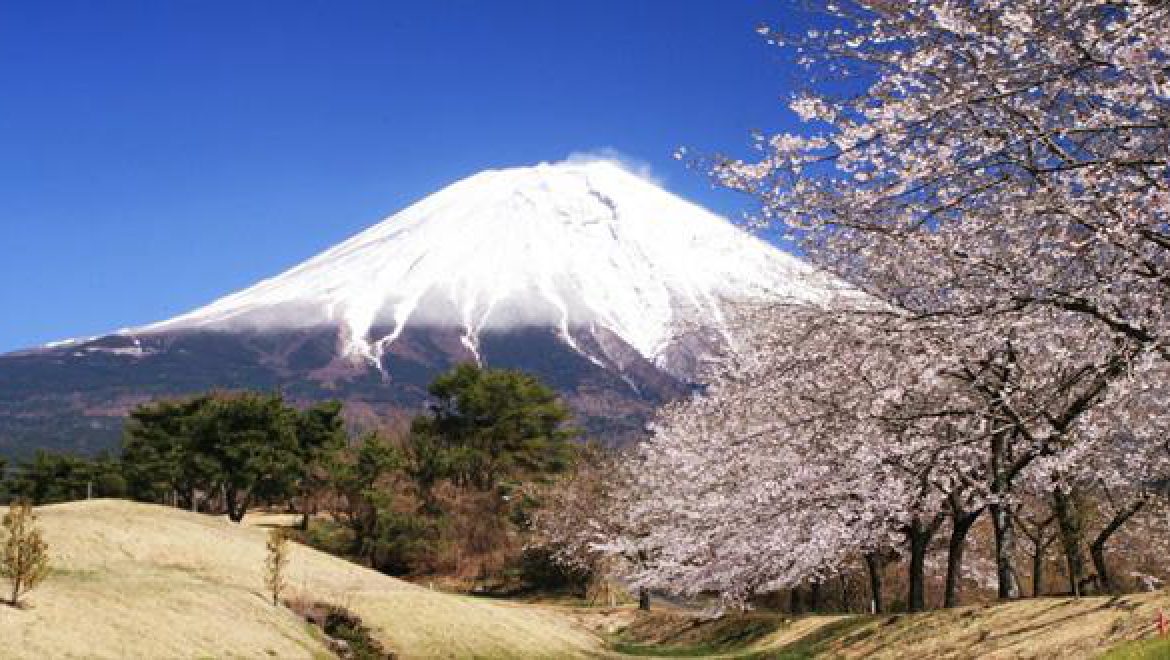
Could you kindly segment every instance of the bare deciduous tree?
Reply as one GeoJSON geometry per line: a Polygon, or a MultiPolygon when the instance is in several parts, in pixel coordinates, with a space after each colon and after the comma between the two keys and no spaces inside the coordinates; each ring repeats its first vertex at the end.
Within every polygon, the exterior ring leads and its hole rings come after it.
{"type": "Polygon", "coordinates": [[[34,588],[48,575],[49,569],[48,546],[36,524],[36,516],[27,500],[13,505],[5,515],[2,522],[6,537],[0,561],[0,575],[9,580],[11,584],[10,597],[7,603],[14,607],[19,606],[21,597],[34,588]]]}
{"type": "Polygon", "coordinates": [[[273,605],[278,605],[281,594],[287,585],[287,576],[286,571],[289,560],[289,554],[290,550],[287,535],[284,529],[274,528],[269,531],[269,536],[266,544],[267,554],[265,562],[265,584],[271,594],[273,605]]]}

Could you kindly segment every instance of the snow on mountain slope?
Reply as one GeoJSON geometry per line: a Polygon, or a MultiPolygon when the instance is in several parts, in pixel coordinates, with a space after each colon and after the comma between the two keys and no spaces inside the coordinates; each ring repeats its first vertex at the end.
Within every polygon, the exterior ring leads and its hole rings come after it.
{"type": "Polygon", "coordinates": [[[194,329],[275,328],[339,325],[344,353],[378,363],[386,348],[410,325],[458,328],[467,347],[475,353],[481,331],[541,325],[556,328],[564,341],[575,349],[574,328],[603,329],[618,336],[645,358],[657,363],[684,322],[726,333],[723,306],[731,299],[788,298],[809,301],[825,299],[831,286],[798,259],[769,246],[709,212],[606,160],[483,171],[433,194],[354,237],[284,273],[174,319],[124,332],[130,334],[194,329]]]}

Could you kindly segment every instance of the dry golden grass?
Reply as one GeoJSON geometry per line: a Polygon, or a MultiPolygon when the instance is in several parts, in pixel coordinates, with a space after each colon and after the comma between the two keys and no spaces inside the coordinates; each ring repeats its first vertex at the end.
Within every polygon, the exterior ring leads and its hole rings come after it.
{"type": "MultiPolygon", "coordinates": [[[[578,610],[578,620],[605,635],[633,642],[644,653],[654,655],[658,644],[674,649],[674,654],[708,658],[799,657],[901,659],[1048,659],[1074,660],[1100,657],[1114,647],[1129,640],[1150,638],[1156,634],[1155,620],[1160,607],[1170,615],[1170,594],[1164,592],[1116,597],[1030,599],[1008,604],[959,608],[918,614],[860,618],[840,615],[803,617],[781,623],[775,631],[724,651],[704,655],[697,653],[719,639],[736,637],[726,625],[697,618],[694,612],[666,609],[646,616],[628,608],[605,608],[578,610]]],[[[746,628],[760,618],[774,617],[779,624],[784,615],[757,612],[731,619],[746,628]]]]}
{"type": "Polygon", "coordinates": [[[1030,599],[1012,603],[937,611],[922,614],[882,617],[863,627],[851,629],[829,648],[833,655],[846,658],[1001,658],[1059,658],[1066,660],[1098,657],[1112,647],[1125,641],[1150,637],[1155,634],[1155,618],[1160,607],[1170,612],[1170,594],[1159,592],[1118,597],[1030,599]]]}
{"type": "MultiPolygon", "coordinates": [[[[113,500],[96,500],[41,507],[36,511],[50,546],[54,571],[43,585],[27,597],[31,607],[22,611],[0,606],[0,658],[58,658],[329,657],[318,634],[285,607],[274,607],[265,599],[263,581],[266,529],[164,507],[113,500]]],[[[484,601],[427,590],[296,544],[291,555],[288,596],[340,604],[358,613],[390,649],[406,657],[582,657],[603,654],[601,639],[551,609],[484,601]]]]}
{"type": "MultiPolygon", "coordinates": [[[[150,658],[247,657],[310,658],[330,657],[318,632],[286,608],[272,606],[264,594],[263,575],[266,529],[255,525],[292,524],[295,516],[255,515],[242,526],[217,518],[152,505],[106,500],[41,507],[36,511],[50,545],[54,571],[43,585],[27,596],[28,610],[0,606],[0,658],[150,658]]],[[[341,604],[358,613],[390,649],[406,657],[570,658],[608,656],[602,639],[634,623],[640,615],[630,608],[568,608],[491,602],[431,591],[298,545],[291,557],[289,597],[341,604]]],[[[850,626],[821,648],[834,658],[1092,658],[1123,641],[1152,636],[1158,608],[1170,609],[1170,595],[1163,592],[1117,598],[1054,598],[879,618],[859,626],[850,626]]],[[[779,651],[842,617],[805,617],[753,642],[741,652],[779,651]]]]}
{"type": "Polygon", "coordinates": [[[798,643],[805,637],[815,633],[823,627],[845,620],[847,616],[817,616],[797,619],[773,633],[754,643],[749,647],[748,651],[761,652],[771,649],[780,649],[798,643]]]}

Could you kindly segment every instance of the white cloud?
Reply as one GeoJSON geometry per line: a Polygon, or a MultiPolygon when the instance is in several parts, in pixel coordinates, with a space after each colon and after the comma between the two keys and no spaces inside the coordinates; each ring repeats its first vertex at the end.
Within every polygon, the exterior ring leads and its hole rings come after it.
{"type": "Polygon", "coordinates": [[[660,186],[664,185],[665,179],[655,173],[648,162],[624,153],[613,147],[606,146],[588,150],[571,152],[561,163],[588,163],[601,161],[616,164],[629,172],[654,184],[660,186]]]}

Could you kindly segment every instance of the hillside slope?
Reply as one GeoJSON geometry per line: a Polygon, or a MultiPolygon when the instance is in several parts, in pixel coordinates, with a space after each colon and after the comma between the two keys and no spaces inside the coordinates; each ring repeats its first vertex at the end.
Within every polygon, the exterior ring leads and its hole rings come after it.
{"type": "Polygon", "coordinates": [[[957,608],[921,614],[881,618],[842,637],[839,644],[830,645],[831,652],[843,658],[1061,658],[1068,660],[1099,657],[1111,648],[1130,640],[1146,638],[1156,635],[1155,619],[1160,608],[1170,612],[1170,595],[1163,591],[1115,597],[1059,598],[1029,599],[1012,603],[957,608]]]}
{"type": "MultiPolygon", "coordinates": [[[[606,637],[629,655],[685,655],[699,657],[966,658],[1095,658],[1124,641],[1152,637],[1159,607],[1170,611],[1170,595],[1165,592],[1110,598],[1051,598],[886,617],[811,616],[792,622],[762,612],[738,619],[703,621],[683,611],[660,611],[648,617],[628,608],[556,608],[491,602],[431,591],[295,544],[290,567],[291,596],[344,605],[359,614],[389,648],[406,658],[471,657],[543,658],[614,657],[604,641],[606,637]]],[[[164,507],[111,500],[97,500],[42,507],[37,512],[51,547],[54,569],[50,578],[27,598],[31,608],[20,610],[0,606],[0,658],[166,658],[231,657],[331,658],[319,633],[286,608],[270,606],[261,583],[266,529],[164,507]]]]}
{"type": "Polygon", "coordinates": [[[712,620],[692,612],[661,610],[643,617],[627,611],[613,613],[608,621],[583,617],[584,622],[612,639],[615,647],[629,655],[791,660],[809,658],[902,660],[907,659],[1043,659],[1084,660],[1103,657],[1119,645],[1117,658],[1168,657],[1169,644],[1166,639],[1129,645],[1130,640],[1149,640],[1157,635],[1155,622],[1160,608],[1170,612],[1170,594],[1161,592],[1108,597],[1025,599],[1017,602],[964,607],[920,613],[877,616],[813,615],[790,620],[783,614],[757,610],[712,620]],[[1146,656],[1137,653],[1148,648],[1153,649],[1146,656]]]}
{"type": "MultiPolygon", "coordinates": [[[[42,507],[37,512],[51,549],[54,572],[28,599],[31,608],[19,611],[0,605],[0,658],[59,658],[330,657],[318,635],[288,609],[272,607],[263,593],[264,528],[233,525],[225,520],[152,505],[109,500],[97,500],[42,507]]],[[[541,608],[492,603],[431,591],[295,544],[290,563],[291,596],[305,595],[315,600],[344,605],[359,614],[389,648],[404,657],[582,657],[602,652],[599,638],[552,612],[541,608]]]]}

